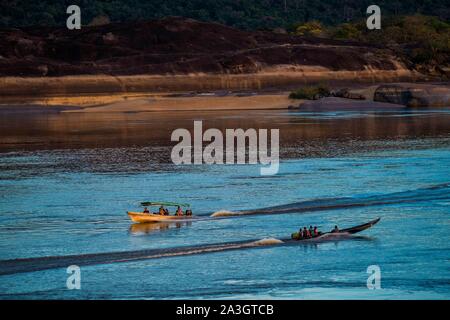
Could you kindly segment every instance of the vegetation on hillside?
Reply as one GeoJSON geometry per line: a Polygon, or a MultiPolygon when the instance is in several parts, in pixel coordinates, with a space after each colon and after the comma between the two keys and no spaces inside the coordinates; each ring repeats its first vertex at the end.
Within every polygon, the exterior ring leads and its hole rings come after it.
{"type": "Polygon", "coordinates": [[[325,26],[318,21],[314,21],[298,24],[293,28],[292,33],[301,36],[313,36],[329,38],[340,40],[352,40],[370,44],[384,48],[390,48],[414,66],[450,65],[450,23],[433,16],[414,15],[408,16],[389,17],[382,20],[382,30],[368,30],[365,20],[343,23],[336,26],[325,26]]]}
{"type": "Polygon", "coordinates": [[[82,25],[99,25],[111,22],[120,22],[152,19],[170,16],[181,16],[204,21],[213,21],[241,29],[254,30],[286,30],[292,34],[309,37],[322,37],[334,39],[353,40],[393,50],[411,67],[426,71],[450,65],[450,8],[447,0],[380,0],[376,2],[382,9],[382,30],[368,30],[366,26],[366,8],[373,3],[369,0],[189,0],[62,0],[56,2],[52,0],[10,0],[0,2],[0,27],[19,27],[36,25],[55,26],[65,26],[67,16],[66,9],[69,4],[78,4],[82,10],[82,25]]]}
{"type": "MultiPolygon", "coordinates": [[[[81,7],[83,24],[87,25],[97,17],[106,17],[112,22],[118,22],[153,19],[169,16],[181,16],[204,21],[212,21],[239,28],[248,30],[281,28],[290,29],[296,24],[316,20],[325,25],[334,25],[360,19],[366,17],[366,8],[374,2],[369,0],[223,0],[79,0],[11,0],[0,2],[0,27],[18,27],[34,25],[64,26],[67,16],[66,11],[67,5],[76,4],[81,7]]],[[[414,14],[418,13],[437,16],[444,20],[450,20],[450,8],[447,0],[378,0],[376,4],[382,8],[383,17],[414,14]]]]}
{"type": "Polygon", "coordinates": [[[294,34],[301,36],[308,36],[317,37],[326,36],[326,29],[321,22],[320,22],[316,20],[312,20],[305,23],[299,24],[294,26],[294,34]]]}

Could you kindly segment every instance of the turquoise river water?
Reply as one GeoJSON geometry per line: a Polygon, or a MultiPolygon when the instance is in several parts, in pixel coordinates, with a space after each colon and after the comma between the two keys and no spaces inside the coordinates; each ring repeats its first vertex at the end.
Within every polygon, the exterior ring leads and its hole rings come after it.
{"type": "Polygon", "coordinates": [[[96,115],[52,112],[4,111],[0,126],[0,299],[82,299],[217,299],[226,298],[251,299],[449,299],[450,293],[450,111],[444,108],[438,110],[306,113],[285,111],[268,111],[173,114],[157,113],[96,115]],[[280,128],[281,162],[278,175],[260,176],[259,165],[197,165],[175,166],[169,161],[171,146],[170,131],[179,127],[192,128],[194,118],[203,120],[206,126],[220,128],[280,128]],[[139,210],[139,202],[145,200],[186,201],[201,219],[189,223],[140,225],[132,224],[126,214],[126,210],[139,210]],[[286,239],[301,226],[317,225],[321,230],[329,230],[336,224],[343,228],[363,223],[381,216],[379,224],[356,236],[308,243],[277,241],[286,239]],[[81,290],[69,290],[66,286],[68,265],[79,265],[81,269],[81,290]],[[373,291],[367,288],[367,268],[372,265],[380,266],[382,287],[373,291]],[[214,212],[233,212],[238,214],[209,218],[214,212]]]}

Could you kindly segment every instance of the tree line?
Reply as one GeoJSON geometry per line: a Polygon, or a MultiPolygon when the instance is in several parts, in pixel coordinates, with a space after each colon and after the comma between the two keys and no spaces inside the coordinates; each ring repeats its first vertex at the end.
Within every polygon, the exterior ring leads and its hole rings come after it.
{"type": "MultiPolygon", "coordinates": [[[[10,0],[0,2],[0,27],[19,27],[40,25],[49,26],[65,26],[67,5],[75,4],[81,7],[83,24],[87,25],[100,17],[104,20],[114,22],[119,22],[154,19],[168,16],[181,16],[204,21],[216,22],[246,30],[272,30],[276,28],[292,29],[293,25],[313,20],[319,21],[325,25],[334,25],[364,18],[366,14],[366,8],[374,2],[370,0],[150,0],[28,0],[10,0]]],[[[449,0],[377,0],[376,4],[381,7],[383,16],[395,16],[416,14],[431,15],[447,21],[450,19],[450,11],[449,0]]]]}

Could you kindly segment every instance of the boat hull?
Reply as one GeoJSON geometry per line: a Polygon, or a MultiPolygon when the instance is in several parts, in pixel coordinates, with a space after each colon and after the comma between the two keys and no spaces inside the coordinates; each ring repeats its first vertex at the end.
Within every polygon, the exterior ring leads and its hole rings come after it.
{"type": "Polygon", "coordinates": [[[346,235],[355,234],[365,230],[371,227],[379,222],[381,218],[377,218],[377,219],[367,222],[367,223],[352,227],[344,229],[339,230],[339,232],[327,232],[323,233],[320,235],[315,237],[303,239],[299,239],[298,236],[298,232],[291,235],[291,239],[297,241],[311,241],[323,239],[323,238],[331,236],[335,236],[337,237],[341,235],[346,235]]]}
{"type": "Polygon", "coordinates": [[[194,217],[192,216],[172,216],[155,214],[151,213],[133,212],[127,212],[128,215],[133,222],[140,223],[147,223],[168,222],[174,222],[190,220],[194,217]]]}
{"type": "Polygon", "coordinates": [[[381,218],[377,218],[367,223],[349,228],[343,229],[338,232],[343,233],[345,233],[354,234],[365,230],[371,227],[379,222],[381,218]]]}

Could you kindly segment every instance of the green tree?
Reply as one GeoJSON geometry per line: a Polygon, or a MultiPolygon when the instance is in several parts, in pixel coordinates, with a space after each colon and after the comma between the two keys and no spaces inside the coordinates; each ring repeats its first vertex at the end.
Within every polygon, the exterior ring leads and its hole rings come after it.
{"type": "Polygon", "coordinates": [[[303,36],[310,36],[317,37],[324,36],[325,34],[325,29],[324,27],[319,21],[313,20],[300,25],[296,28],[295,33],[296,35],[303,36]]]}
{"type": "Polygon", "coordinates": [[[360,39],[362,35],[361,26],[360,24],[348,23],[343,23],[345,24],[341,24],[335,28],[332,28],[330,32],[331,33],[333,38],[340,39],[351,39],[356,40],[360,39]]]}

